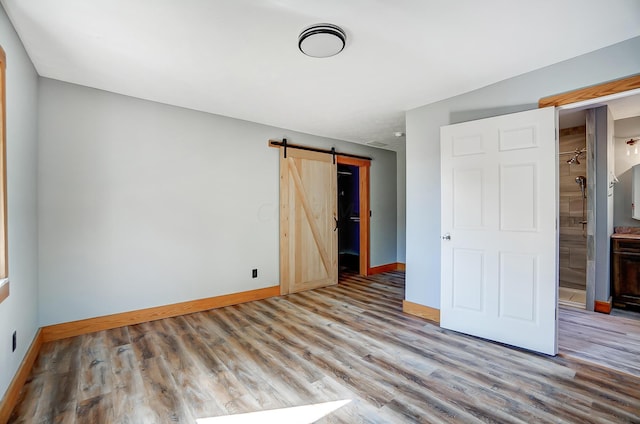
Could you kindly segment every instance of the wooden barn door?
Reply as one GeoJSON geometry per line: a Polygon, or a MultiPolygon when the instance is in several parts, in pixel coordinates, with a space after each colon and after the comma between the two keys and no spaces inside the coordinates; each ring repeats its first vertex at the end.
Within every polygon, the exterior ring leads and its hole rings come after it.
{"type": "Polygon", "coordinates": [[[280,258],[281,294],[287,294],[337,284],[338,268],[337,255],[338,235],[336,228],[337,210],[337,170],[333,155],[296,149],[287,149],[284,157],[285,150],[281,148],[280,159],[280,258]]]}

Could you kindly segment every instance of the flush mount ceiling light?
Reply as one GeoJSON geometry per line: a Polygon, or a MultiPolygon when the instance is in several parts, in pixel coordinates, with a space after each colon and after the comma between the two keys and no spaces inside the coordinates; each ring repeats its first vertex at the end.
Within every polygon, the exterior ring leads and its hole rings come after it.
{"type": "Polygon", "coordinates": [[[324,23],[312,25],[304,29],[300,34],[298,38],[298,46],[301,52],[308,56],[312,57],[321,58],[333,56],[339,53],[344,49],[346,42],[346,34],[341,28],[335,25],[324,23]]]}
{"type": "Polygon", "coordinates": [[[626,155],[629,156],[630,154],[630,148],[631,146],[635,146],[634,150],[634,154],[638,154],[638,146],[636,146],[636,144],[639,140],[640,141],[639,139],[635,139],[631,138],[629,140],[625,142],[627,144],[626,155]]]}

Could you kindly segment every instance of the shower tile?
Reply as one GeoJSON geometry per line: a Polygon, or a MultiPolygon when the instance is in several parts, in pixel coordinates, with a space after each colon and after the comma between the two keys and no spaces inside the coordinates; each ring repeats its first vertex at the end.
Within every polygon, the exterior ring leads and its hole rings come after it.
{"type": "Polygon", "coordinates": [[[586,158],[584,159],[580,159],[581,163],[578,165],[579,164],[574,164],[570,166],[570,176],[574,177],[574,182],[575,180],[575,176],[586,176],[586,164],[587,160],[586,158]]]}
{"type": "Polygon", "coordinates": [[[562,214],[559,218],[559,223],[560,227],[568,227],[572,226],[572,224],[571,217],[567,216],[562,216],[562,214]]]}
{"type": "Polygon", "coordinates": [[[581,230],[579,234],[561,234],[559,242],[560,242],[560,247],[571,249],[576,248],[581,249],[586,249],[586,239],[583,235],[581,230]]]}
{"type": "Polygon", "coordinates": [[[568,268],[570,263],[570,249],[566,247],[561,246],[559,249],[559,265],[561,268],[566,267],[568,268]]]}
{"type": "Polygon", "coordinates": [[[581,190],[579,185],[575,181],[575,176],[569,176],[567,177],[562,177],[560,180],[560,191],[561,195],[568,196],[581,197],[581,190]]]}
{"type": "Polygon", "coordinates": [[[583,199],[579,197],[575,198],[572,198],[569,203],[570,215],[573,216],[578,216],[582,217],[583,213],[583,199]]]}
{"type": "Polygon", "coordinates": [[[570,249],[569,260],[569,267],[573,269],[578,269],[586,272],[586,247],[582,248],[577,248],[573,247],[570,249]]]}
{"type": "Polygon", "coordinates": [[[560,276],[559,280],[561,285],[565,287],[576,288],[580,288],[584,289],[586,286],[586,272],[581,270],[576,270],[569,268],[560,268],[559,272],[560,276]]]}
{"type": "Polygon", "coordinates": [[[559,300],[562,302],[578,303],[585,304],[586,302],[586,293],[584,289],[577,289],[565,287],[560,286],[559,291],[559,300]]]}
{"type": "MultiPolygon", "coordinates": [[[[595,231],[594,224],[593,226],[594,220],[593,213],[591,210],[587,209],[586,213],[587,217],[587,227],[586,229],[587,235],[593,235],[595,231]]],[[[593,244],[593,239],[587,241],[587,244],[593,244]]]]}
{"type": "Polygon", "coordinates": [[[582,237],[583,233],[583,231],[581,227],[560,227],[559,232],[560,236],[567,236],[582,237]]]}

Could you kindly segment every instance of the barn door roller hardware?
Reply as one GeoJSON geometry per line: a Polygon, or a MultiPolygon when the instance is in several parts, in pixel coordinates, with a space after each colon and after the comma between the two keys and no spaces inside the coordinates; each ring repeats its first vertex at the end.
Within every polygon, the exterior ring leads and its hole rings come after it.
{"type": "Polygon", "coordinates": [[[347,153],[337,152],[333,146],[331,149],[325,149],[313,147],[299,145],[288,143],[286,137],[281,141],[273,140],[269,140],[269,147],[280,147],[284,148],[283,154],[285,159],[287,156],[287,149],[296,149],[317,152],[321,153],[330,154],[333,156],[333,163],[336,164],[336,156],[342,156],[372,161],[372,158],[364,156],[347,153]]]}

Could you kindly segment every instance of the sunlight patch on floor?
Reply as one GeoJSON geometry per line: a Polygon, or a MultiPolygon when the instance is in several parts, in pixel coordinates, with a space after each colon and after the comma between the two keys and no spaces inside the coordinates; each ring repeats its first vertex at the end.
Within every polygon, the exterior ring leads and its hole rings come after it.
{"type": "Polygon", "coordinates": [[[352,401],[350,400],[335,401],[294,407],[240,414],[215,417],[201,418],[196,420],[198,424],[242,424],[262,422],[284,424],[310,424],[331,413],[352,401]]]}

